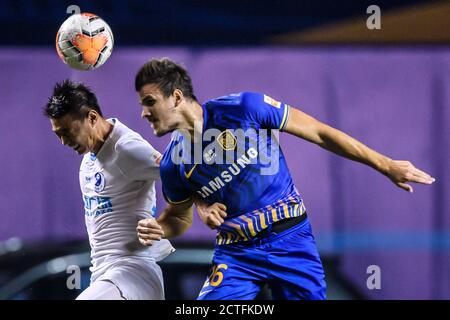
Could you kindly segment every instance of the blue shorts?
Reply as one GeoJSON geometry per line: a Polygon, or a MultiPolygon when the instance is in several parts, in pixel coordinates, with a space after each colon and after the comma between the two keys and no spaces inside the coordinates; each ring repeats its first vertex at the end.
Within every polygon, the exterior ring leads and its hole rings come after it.
{"type": "Polygon", "coordinates": [[[317,249],[309,221],[307,217],[304,221],[278,234],[272,232],[262,239],[256,238],[249,241],[216,246],[213,261],[213,266],[211,272],[198,296],[197,300],[250,300],[255,298],[266,282],[272,291],[272,298],[278,300],[322,300],[326,298],[326,287],[323,267],[317,249]]]}

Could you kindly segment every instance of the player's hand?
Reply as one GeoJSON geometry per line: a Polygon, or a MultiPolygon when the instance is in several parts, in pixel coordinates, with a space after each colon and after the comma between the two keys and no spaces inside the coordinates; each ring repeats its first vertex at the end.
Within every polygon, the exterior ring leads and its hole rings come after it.
{"type": "Polygon", "coordinates": [[[197,210],[198,215],[205,224],[212,229],[216,229],[218,227],[223,223],[224,223],[224,219],[227,215],[226,210],[227,209],[225,205],[221,203],[215,203],[209,206],[206,204],[200,202],[196,202],[197,210]]]}
{"type": "Polygon", "coordinates": [[[407,191],[412,193],[413,189],[411,185],[405,182],[411,182],[430,185],[436,180],[427,173],[415,167],[412,163],[408,161],[396,160],[390,160],[387,175],[391,180],[395,184],[399,187],[407,191]]]}
{"type": "Polygon", "coordinates": [[[154,218],[150,218],[146,219],[143,219],[138,222],[137,232],[138,238],[141,244],[145,246],[151,246],[155,240],[157,241],[162,239],[164,232],[162,228],[154,218]]]}

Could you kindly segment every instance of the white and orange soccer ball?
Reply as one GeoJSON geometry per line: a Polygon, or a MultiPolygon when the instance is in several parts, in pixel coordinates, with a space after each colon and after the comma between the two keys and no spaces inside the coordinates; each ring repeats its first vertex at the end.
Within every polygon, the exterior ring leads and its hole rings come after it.
{"type": "Polygon", "coordinates": [[[64,62],[72,68],[79,70],[90,70],[95,69],[104,64],[111,55],[114,43],[114,39],[111,29],[105,21],[96,15],[90,13],[72,14],[61,26],[56,37],[56,49],[59,56],[64,62]]]}

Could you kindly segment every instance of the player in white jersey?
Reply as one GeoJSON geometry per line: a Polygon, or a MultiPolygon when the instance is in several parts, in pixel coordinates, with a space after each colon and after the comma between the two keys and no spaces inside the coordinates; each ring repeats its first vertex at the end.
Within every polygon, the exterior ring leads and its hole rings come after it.
{"type": "Polygon", "coordinates": [[[161,154],[157,151],[137,133],[131,130],[115,118],[106,120],[103,116],[95,96],[88,87],[67,80],[55,86],[52,96],[46,106],[44,112],[51,122],[52,129],[64,145],[74,149],[79,155],[84,154],[79,175],[85,210],[85,220],[91,247],[92,272],[91,285],[76,299],[164,299],[164,290],[162,272],[156,262],[164,258],[174,250],[169,241],[157,236],[152,240],[157,240],[152,247],[146,247],[139,243],[136,233],[136,227],[139,220],[154,216],[156,211],[155,180],[159,178],[159,162],[161,154]]]}
{"type": "MultiPolygon", "coordinates": [[[[162,275],[160,269],[155,262],[161,260],[172,251],[172,247],[168,241],[159,240],[154,249],[148,250],[138,243],[135,235],[136,221],[141,217],[148,217],[156,212],[155,181],[159,176],[159,169],[158,162],[161,155],[147,142],[138,134],[128,128],[116,119],[109,119],[108,122],[114,126],[97,154],[91,153],[85,154],[81,164],[79,177],[85,208],[85,220],[91,246],[92,270],[92,282],[105,279],[110,281],[120,288],[125,298],[132,299],[163,299],[162,275]]],[[[78,298],[90,298],[87,291],[78,298]]]]}

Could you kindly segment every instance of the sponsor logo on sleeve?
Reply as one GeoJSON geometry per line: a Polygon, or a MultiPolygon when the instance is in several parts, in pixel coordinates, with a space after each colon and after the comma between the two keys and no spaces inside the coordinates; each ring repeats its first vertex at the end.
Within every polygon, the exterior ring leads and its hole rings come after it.
{"type": "Polygon", "coordinates": [[[266,95],[264,95],[264,102],[274,107],[279,108],[281,107],[281,102],[278,101],[266,95]]]}

